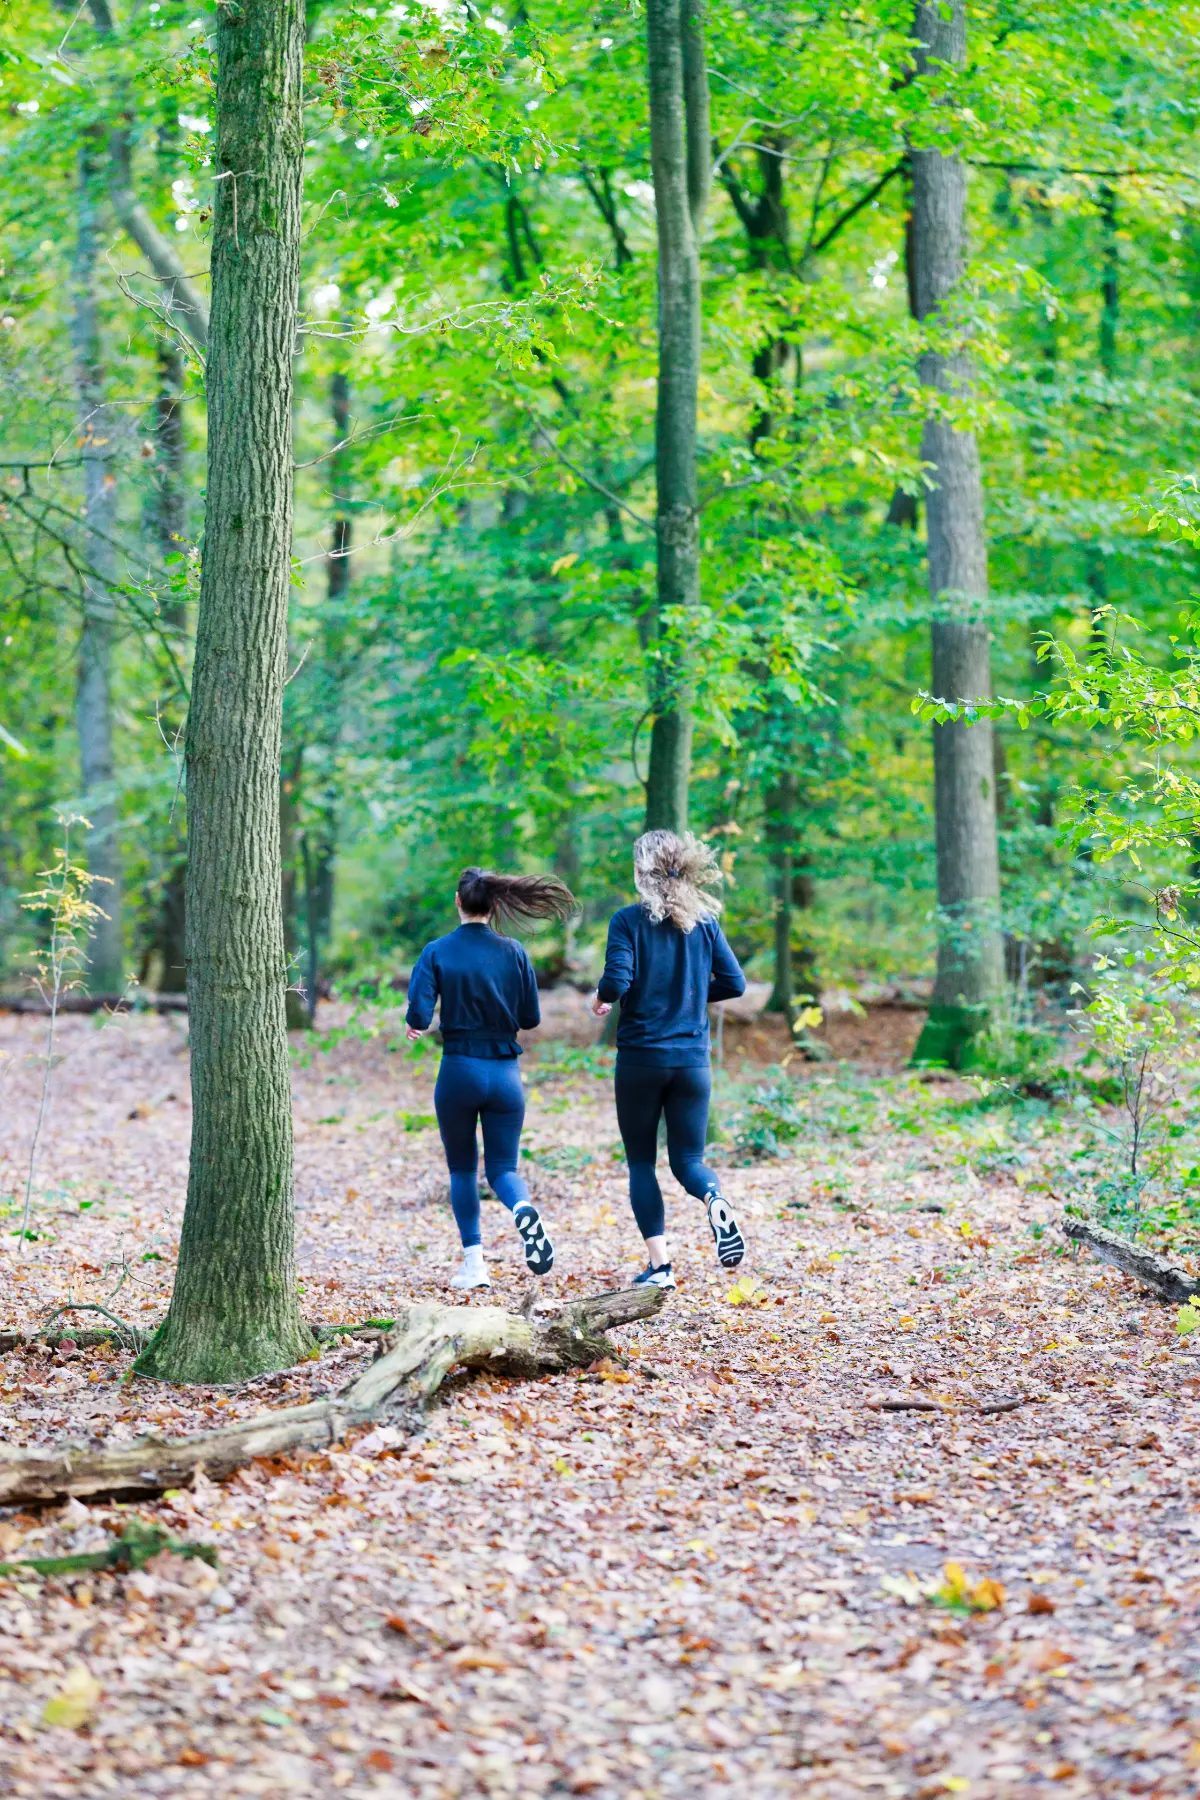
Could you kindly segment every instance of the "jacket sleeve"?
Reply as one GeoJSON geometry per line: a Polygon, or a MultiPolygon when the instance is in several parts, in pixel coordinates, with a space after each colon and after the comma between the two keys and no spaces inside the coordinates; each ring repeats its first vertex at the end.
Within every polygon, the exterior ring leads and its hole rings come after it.
{"type": "Polygon", "coordinates": [[[425,946],[410,977],[406,1024],[415,1030],[426,1031],[430,1026],[438,996],[437,973],[431,953],[431,946],[425,946]]]}
{"type": "Polygon", "coordinates": [[[617,913],[610,922],[607,942],[605,965],[597,990],[599,1000],[610,1004],[622,998],[632,983],[634,972],[634,945],[627,921],[617,913]]]}
{"type": "Polygon", "coordinates": [[[518,1027],[522,1030],[533,1030],[541,1024],[540,1005],[535,972],[530,958],[522,947],[520,953],[519,977],[520,990],[517,1008],[518,1027]]]}
{"type": "Polygon", "coordinates": [[[741,996],[745,991],[746,985],[745,976],[724,935],[718,926],[714,926],[714,936],[711,973],[708,992],[708,1001],[712,1003],[741,996]]]}

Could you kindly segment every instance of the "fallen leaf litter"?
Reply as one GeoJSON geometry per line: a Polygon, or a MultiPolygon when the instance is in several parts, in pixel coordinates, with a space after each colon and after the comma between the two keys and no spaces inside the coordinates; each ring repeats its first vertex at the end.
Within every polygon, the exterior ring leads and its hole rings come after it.
{"type": "MultiPolygon", "coordinates": [[[[0,1580],[0,1789],[18,1796],[175,1795],[524,1795],[805,1797],[1195,1794],[1200,1766],[1193,1653],[1200,1574],[1194,1447],[1200,1374],[1176,1335],[1174,1312],[1083,1255],[1058,1254],[1057,1199],[1035,1193],[1037,1170],[977,1169],[941,1086],[923,1092],[925,1134],[896,1140],[883,1107],[847,1132],[817,1131],[792,1160],[727,1171],[753,1250],[735,1283],[714,1266],[702,1216],[669,1193],[681,1287],[656,1321],[617,1334],[627,1363],[529,1383],[455,1382],[414,1442],[384,1425],[327,1454],[247,1470],[152,1503],[69,1505],[0,1519],[0,1560],[103,1551],[137,1517],[175,1540],[215,1545],[221,1567],[162,1553],[141,1568],[0,1580]]],[[[35,1222],[47,1233],[22,1255],[3,1238],[3,1325],[30,1331],[54,1305],[103,1300],[126,1270],[114,1311],[145,1329],[165,1308],[185,1187],[188,1124],[185,1053],[178,1021],[140,1017],[107,1025],[65,1020],[35,1222]]],[[[307,1313],[327,1324],[385,1318],[407,1299],[441,1297],[454,1241],[426,1071],[375,1043],[348,1041],[296,1068],[298,1259],[307,1313]]],[[[180,1392],[129,1379],[128,1349],[23,1346],[0,1358],[9,1446],[178,1434],[324,1393],[370,1358],[372,1345],[341,1339],[304,1366],[235,1391],[180,1392]]],[[[624,1280],[637,1263],[606,1082],[571,1073],[531,1085],[528,1135],[536,1190],[559,1246],[547,1297],[568,1298],[624,1280]]],[[[36,1019],[0,1017],[0,1195],[20,1190],[39,1038],[36,1019]]],[[[517,1309],[527,1287],[517,1241],[493,1205],[486,1212],[496,1300],[517,1309]]],[[[880,1094],[919,1092],[894,1073],[880,1094]]]]}

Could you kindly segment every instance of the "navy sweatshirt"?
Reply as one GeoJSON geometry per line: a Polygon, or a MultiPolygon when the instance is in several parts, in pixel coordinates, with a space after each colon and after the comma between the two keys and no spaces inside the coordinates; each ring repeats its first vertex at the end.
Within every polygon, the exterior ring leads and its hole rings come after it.
{"type": "Polygon", "coordinates": [[[534,970],[523,946],[479,923],[461,924],[455,931],[425,946],[410,979],[406,1023],[417,1030],[428,1029],[437,1001],[441,1002],[440,1024],[445,1054],[508,1060],[521,1054],[515,1033],[535,1028],[540,1022],[540,1009],[534,970]]]}
{"type": "Polygon", "coordinates": [[[633,1064],[674,1067],[706,1065],[710,1057],[707,1004],[743,994],[747,982],[716,920],[704,919],[686,934],[668,921],[654,922],[640,902],[619,910],[610,921],[604,972],[598,985],[599,1000],[622,1003],[616,1042],[622,1061],[633,1064]]]}

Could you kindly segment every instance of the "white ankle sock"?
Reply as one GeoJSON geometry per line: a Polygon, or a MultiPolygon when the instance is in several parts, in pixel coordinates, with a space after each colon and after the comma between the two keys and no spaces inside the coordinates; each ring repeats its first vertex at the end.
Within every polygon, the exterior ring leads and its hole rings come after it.
{"type": "Polygon", "coordinates": [[[485,1267],[484,1253],[481,1245],[470,1246],[463,1249],[464,1269],[468,1274],[474,1275],[484,1271],[485,1267]]]}

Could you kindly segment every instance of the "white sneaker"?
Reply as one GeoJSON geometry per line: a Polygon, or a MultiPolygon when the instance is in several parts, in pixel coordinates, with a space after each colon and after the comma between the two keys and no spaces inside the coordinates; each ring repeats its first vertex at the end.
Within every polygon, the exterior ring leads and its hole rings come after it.
{"type": "Polygon", "coordinates": [[[481,1246],[474,1246],[469,1249],[464,1250],[462,1266],[451,1276],[450,1285],[453,1289],[464,1290],[492,1287],[481,1246]]]}

